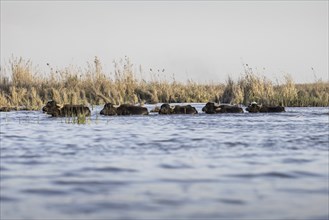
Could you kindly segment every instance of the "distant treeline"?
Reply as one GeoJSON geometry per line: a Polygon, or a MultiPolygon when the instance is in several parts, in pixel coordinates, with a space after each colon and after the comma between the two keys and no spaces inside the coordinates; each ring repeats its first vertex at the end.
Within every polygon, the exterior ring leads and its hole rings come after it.
{"type": "Polygon", "coordinates": [[[178,82],[174,79],[168,80],[158,73],[154,73],[151,80],[138,79],[130,60],[126,58],[114,63],[115,70],[113,74],[105,73],[97,56],[93,63],[88,63],[87,68],[83,69],[70,67],[60,70],[49,67],[49,73],[40,73],[32,63],[21,58],[12,58],[6,66],[1,66],[0,85],[0,107],[7,106],[23,106],[29,109],[39,109],[49,100],[55,100],[60,103],[99,105],[109,102],[116,104],[128,103],[137,104],[165,102],[174,103],[209,102],[207,101],[246,105],[253,101],[263,104],[291,106],[329,106],[329,83],[319,80],[309,84],[295,84],[290,75],[284,75],[285,83],[275,84],[264,76],[254,73],[248,65],[244,65],[244,74],[236,81],[229,76],[225,84],[202,84],[189,80],[185,83],[178,82]]]}

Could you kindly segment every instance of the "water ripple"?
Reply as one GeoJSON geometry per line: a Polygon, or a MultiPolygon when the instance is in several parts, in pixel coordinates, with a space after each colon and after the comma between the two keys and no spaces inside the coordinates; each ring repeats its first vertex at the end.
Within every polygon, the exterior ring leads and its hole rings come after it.
{"type": "Polygon", "coordinates": [[[246,202],[242,200],[236,199],[224,198],[226,199],[219,199],[220,202],[228,204],[239,205],[245,205],[246,203],[246,202]]]}
{"type": "MultiPolygon", "coordinates": [[[[328,108],[287,108],[287,112],[280,114],[223,114],[209,115],[202,113],[194,116],[186,115],[165,116],[154,114],[147,116],[111,117],[99,116],[101,105],[93,109],[89,122],[83,125],[68,123],[65,119],[53,118],[38,112],[20,112],[0,113],[1,132],[0,159],[0,193],[1,219],[45,219],[52,215],[57,219],[143,219],[193,219],[218,218],[266,219],[269,215],[275,219],[328,219],[328,164],[329,150],[328,127],[328,108]]],[[[200,111],[204,104],[194,104],[200,111]]],[[[155,105],[146,105],[151,109],[155,105]]]]}
{"type": "Polygon", "coordinates": [[[68,194],[68,192],[63,191],[59,190],[49,189],[42,189],[38,188],[40,189],[25,189],[21,191],[23,193],[34,194],[42,196],[62,196],[68,194]]]}
{"type": "Polygon", "coordinates": [[[226,175],[230,177],[247,178],[259,178],[263,177],[276,178],[284,178],[293,179],[297,178],[297,176],[292,174],[285,173],[279,172],[267,172],[263,173],[250,173],[240,174],[226,175]]]}
{"type": "Polygon", "coordinates": [[[0,195],[0,202],[15,202],[19,201],[19,199],[11,197],[0,195]]]}
{"type": "Polygon", "coordinates": [[[189,165],[185,164],[161,164],[158,166],[164,169],[192,169],[193,167],[189,165]]]}
{"type": "Polygon", "coordinates": [[[93,186],[91,187],[98,186],[121,186],[129,184],[129,182],[125,181],[106,181],[88,180],[57,180],[52,182],[57,185],[64,185],[81,186],[93,186]]]}
{"type": "Polygon", "coordinates": [[[84,168],[80,171],[84,172],[85,171],[102,172],[112,172],[116,173],[125,172],[138,172],[138,170],[134,169],[126,168],[110,167],[96,167],[98,168],[94,167],[91,168],[89,167],[85,168],[84,168]]]}
{"type": "Polygon", "coordinates": [[[291,164],[301,164],[306,163],[310,163],[314,160],[308,159],[292,158],[286,158],[282,160],[282,163],[291,164]]]}

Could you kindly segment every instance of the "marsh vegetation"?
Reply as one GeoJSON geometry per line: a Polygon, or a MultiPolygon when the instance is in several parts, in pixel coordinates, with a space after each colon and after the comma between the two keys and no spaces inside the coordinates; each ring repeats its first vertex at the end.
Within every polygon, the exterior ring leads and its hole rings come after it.
{"type": "Polygon", "coordinates": [[[12,58],[1,67],[0,82],[0,107],[11,107],[38,110],[49,100],[55,100],[60,103],[77,104],[101,105],[107,102],[118,104],[128,103],[137,104],[165,102],[172,103],[204,103],[210,101],[246,105],[253,101],[265,104],[276,105],[281,104],[285,106],[329,106],[329,82],[320,80],[307,84],[296,84],[290,75],[285,75],[283,83],[273,82],[261,74],[255,72],[247,64],[243,64],[244,72],[237,81],[228,76],[226,83],[199,83],[189,79],[184,83],[176,81],[174,77],[170,79],[161,71],[150,72],[150,80],[146,80],[141,77],[142,70],[136,71],[135,67],[127,57],[118,61],[114,61],[114,73],[105,72],[99,59],[96,56],[93,62],[89,62],[85,69],[71,66],[61,69],[55,69],[49,65],[49,71],[45,72],[40,71],[31,61],[20,58],[12,58]]]}

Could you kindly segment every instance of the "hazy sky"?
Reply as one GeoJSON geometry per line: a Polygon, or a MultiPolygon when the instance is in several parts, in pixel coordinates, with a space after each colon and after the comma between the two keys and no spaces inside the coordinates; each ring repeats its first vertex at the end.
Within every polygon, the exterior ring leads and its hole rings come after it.
{"type": "Polygon", "coordinates": [[[62,68],[72,64],[76,66],[86,67],[86,62],[92,62],[95,56],[99,57],[108,72],[112,70],[112,60],[128,56],[136,66],[142,65],[146,77],[151,69],[166,69],[164,73],[169,79],[174,73],[177,80],[185,81],[189,78],[201,82],[224,82],[229,74],[236,79],[243,71],[242,63],[246,63],[271,79],[282,79],[283,73],[290,73],[297,82],[314,82],[314,72],[318,78],[328,81],[328,1],[187,1],[69,1],[1,1],[1,65],[12,56],[30,59],[42,69],[47,70],[46,62],[55,67],[62,68]]]}

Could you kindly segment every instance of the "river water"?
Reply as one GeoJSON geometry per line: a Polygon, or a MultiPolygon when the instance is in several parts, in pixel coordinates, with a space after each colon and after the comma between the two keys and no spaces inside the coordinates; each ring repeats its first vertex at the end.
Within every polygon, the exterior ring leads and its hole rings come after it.
{"type": "MultiPolygon", "coordinates": [[[[147,116],[99,116],[100,107],[92,109],[92,115],[86,124],[78,124],[64,118],[53,118],[38,111],[0,112],[1,125],[0,198],[0,219],[172,219],[329,219],[328,181],[329,123],[329,108],[287,108],[285,113],[252,114],[248,113],[207,115],[202,113],[195,115],[165,115],[151,114],[147,116]]],[[[201,112],[202,104],[192,104],[201,112]]],[[[149,110],[155,106],[147,105],[149,110]]]]}

